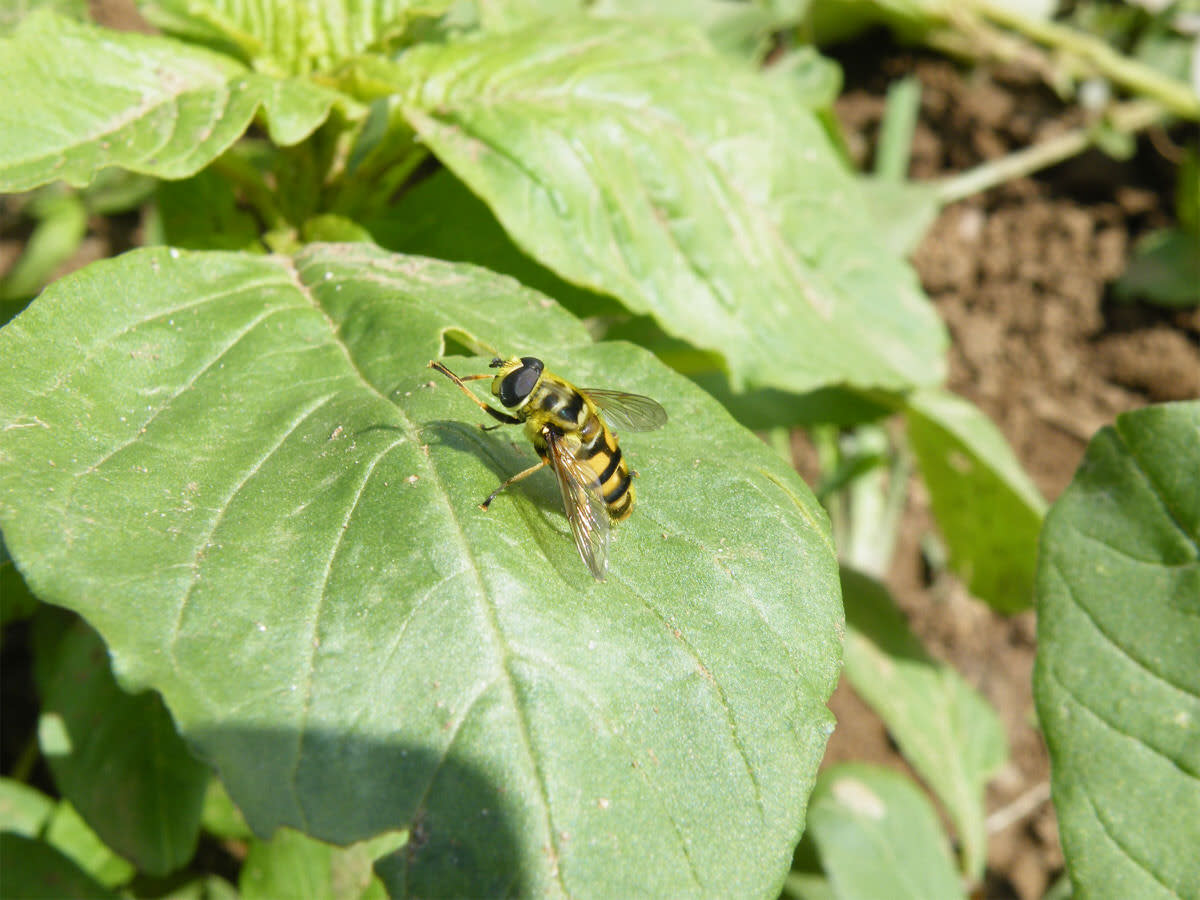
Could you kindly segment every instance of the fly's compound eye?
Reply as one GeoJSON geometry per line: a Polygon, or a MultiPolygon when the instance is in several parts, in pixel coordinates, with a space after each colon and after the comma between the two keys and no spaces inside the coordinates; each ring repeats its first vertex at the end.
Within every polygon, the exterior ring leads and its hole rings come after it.
{"type": "Polygon", "coordinates": [[[539,379],[543,370],[543,363],[539,359],[531,357],[523,357],[521,361],[522,365],[504,377],[500,383],[499,397],[502,404],[506,407],[515,407],[524,401],[533,390],[539,379]]]}

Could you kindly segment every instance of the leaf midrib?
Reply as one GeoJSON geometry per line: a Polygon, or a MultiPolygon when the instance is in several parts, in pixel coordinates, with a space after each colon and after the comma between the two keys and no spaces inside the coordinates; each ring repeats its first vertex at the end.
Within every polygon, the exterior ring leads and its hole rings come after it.
{"type": "MultiPolygon", "coordinates": [[[[456,539],[475,577],[478,603],[485,616],[495,648],[511,706],[529,764],[538,786],[545,831],[553,862],[548,868],[565,896],[570,895],[562,876],[559,860],[558,840],[554,828],[545,777],[534,753],[532,737],[526,715],[517,698],[513,674],[509,666],[511,650],[503,635],[481,571],[454,507],[448,490],[431,456],[418,455],[418,462],[429,474],[439,500],[445,507],[447,520],[453,524],[456,539]]],[[[311,292],[291,258],[282,256],[280,260],[300,293],[322,317],[328,326],[334,343],[341,351],[351,371],[376,398],[394,410],[409,440],[419,443],[419,430],[403,409],[390,401],[381,393],[358,366],[349,348],[342,340],[336,324],[311,292]]],[[[434,768],[424,793],[428,793],[435,773],[445,763],[452,741],[447,746],[434,768]]]]}

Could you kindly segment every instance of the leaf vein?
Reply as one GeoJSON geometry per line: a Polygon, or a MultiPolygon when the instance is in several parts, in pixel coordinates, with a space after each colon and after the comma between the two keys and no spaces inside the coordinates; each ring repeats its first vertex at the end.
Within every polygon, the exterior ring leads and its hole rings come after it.
{"type": "Polygon", "coordinates": [[[295,756],[292,768],[292,776],[289,782],[297,809],[301,810],[301,816],[307,823],[307,816],[304,811],[302,797],[298,789],[299,769],[304,753],[304,742],[312,707],[316,661],[319,645],[320,616],[326,605],[328,587],[334,565],[342,547],[354,513],[380,461],[396,447],[408,442],[407,437],[402,437],[382,449],[369,463],[347,509],[327,557],[311,625],[308,643],[309,651],[305,668],[305,695],[296,734],[295,756]]]}
{"type": "MultiPolygon", "coordinates": [[[[516,696],[514,677],[506,660],[508,648],[497,620],[495,607],[489,600],[486,585],[440,473],[430,457],[422,463],[429,471],[438,495],[447,510],[447,520],[453,524],[458,542],[470,564],[469,568],[474,573],[480,605],[485,614],[499,658],[500,668],[504,676],[513,710],[519,725],[524,750],[538,786],[544,816],[547,839],[552,855],[552,873],[564,894],[569,895],[558,864],[559,850],[545,780],[534,753],[529,725],[516,696]]],[[[416,441],[417,432],[414,424],[401,408],[386,399],[360,369],[343,341],[337,340],[338,345],[352,370],[375,395],[392,408],[404,423],[409,437],[416,441]]],[[[333,335],[339,335],[336,325],[301,278],[299,271],[288,257],[281,260],[288,267],[295,287],[326,320],[333,335]]]]}
{"type": "Polygon", "coordinates": [[[1097,708],[1090,705],[1078,695],[1071,685],[1048,665],[1047,670],[1049,675],[1078,706],[1098,722],[1117,735],[1146,749],[1169,764],[1182,774],[1194,779],[1200,777],[1200,773],[1190,770],[1179,761],[1174,759],[1165,752],[1137,735],[1125,731],[1116,723],[1103,715],[1097,708]]]}
{"type": "Polygon", "coordinates": [[[250,481],[298,428],[307,419],[337,395],[328,394],[313,401],[303,408],[287,425],[279,436],[270,446],[239,478],[216,509],[216,514],[205,534],[196,544],[191,563],[192,577],[175,614],[167,644],[168,653],[174,673],[182,680],[186,680],[177,655],[178,641],[181,635],[184,616],[199,580],[200,566],[204,553],[236,497],[250,481]]]}
{"type": "Polygon", "coordinates": [[[724,715],[731,737],[732,742],[740,757],[752,784],[756,806],[761,820],[765,823],[766,816],[761,787],[757,774],[750,760],[739,730],[730,704],[724,690],[698,651],[684,635],[681,629],[673,627],[666,617],[631,583],[610,574],[610,577],[624,585],[641,603],[672,634],[676,636],[680,643],[695,662],[707,676],[704,680],[711,684],[724,715]]]}

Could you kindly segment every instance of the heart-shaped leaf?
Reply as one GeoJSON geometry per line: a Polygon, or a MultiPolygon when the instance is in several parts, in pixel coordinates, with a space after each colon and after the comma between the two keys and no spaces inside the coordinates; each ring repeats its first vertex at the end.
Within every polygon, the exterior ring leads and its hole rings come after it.
{"type": "Polygon", "coordinates": [[[365,67],[363,81],[383,96],[399,91],[409,122],[442,162],[487,203],[522,250],[572,283],[619,298],[630,310],[653,315],[666,332],[723,355],[736,379],[800,392],[837,382],[901,390],[942,380],[944,331],[906,263],[880,249],[861,189],[841,164],[797,81],[771,77],[715,51],[699,33],[665,20],[620,22],[560,19],[459,44],[417,47],[396,65],[365,67]]]}
{"type": "MultiPolygon", "coordinates": [[[[472,266],[387,254],[365,245],[317,246],[293,258],[146,250],[91,267],[56,284],[0,333],[0,523],[11,552],[38,597],[78,610],[103,635],[127,690],[154,686],[260,835],[285,824],[338,844],[409,827],[411,842],[379,866],[390,893],[763,894],[779,889],[832,720],[823,704],[837,679],[841,620],[836,564],[824,513],[795,473],[700,390],[636,347],[589,344],[585,328],[546,297],[472,266]],[[607,583],[595,582],[576,553],[548,472],[512,488],[485,513],[477,505],[496,483],[536,458],[519,432],[480,432],[481,411],[426,364],[451,337],[458,346],[537,356],[572,381],[651,394],[668,408],[670,423],[654,433],[623,435],[622,448],[638,471],[639,507],[616,530],[607,583]]],[[[461,374],[486,370],[486,359],[454,361],[461,374]]]]}
{"type": "Polygon", "coordinates": [[[1038,568],[1038,650],[1034,676],[1035,698],[1051,754],[1053,794],[1069,872],[1079,894],[1147,898],[1200,896],[1200,680],[1200,423],[1200,401],[1151,407],[1123,415],[1093,438],[1075,478],[1048,513],[1042,535],[1038,568]]]}

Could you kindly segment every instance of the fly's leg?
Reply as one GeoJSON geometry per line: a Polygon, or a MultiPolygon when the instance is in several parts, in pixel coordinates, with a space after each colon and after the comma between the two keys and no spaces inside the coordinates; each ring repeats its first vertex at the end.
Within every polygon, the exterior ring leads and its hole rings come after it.
{"type": "Polygon", "coordinates": [[[528,477],[547,465],[548,460],[544,458],[535,465],[511,477],[498,486],[485,500],[481,505],[481,509],[487,511],[491,502],[498,494],[511,485],[528,477]]]}
{"type": "MultiPolygon", "coordinates": [[[[456,375],[441,363],[436,361],[430,361],[429,367],[441,372],[463,391],[470,399],[484,411],[502,424],[521,424],[522,420],[506,413],[501,412],[480,400],[466,386],[464,382],[493,378],[494,376],[486,374],[461,377],[456,375]]],[[[494,428],[498,426],[490,426],[494,428]]]]}

